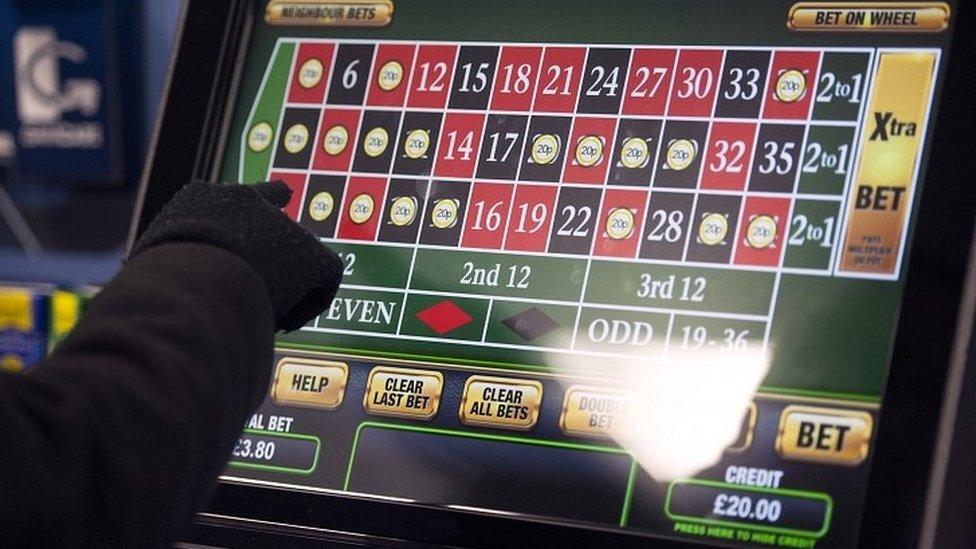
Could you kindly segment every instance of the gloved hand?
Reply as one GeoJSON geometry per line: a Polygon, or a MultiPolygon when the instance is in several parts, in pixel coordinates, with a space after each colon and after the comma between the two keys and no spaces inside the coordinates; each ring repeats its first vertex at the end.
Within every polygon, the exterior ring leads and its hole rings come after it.
{"type": "Polygon", "coordinates": [[[193,182],[182,189],[168,202],[134,245],[130,257],[152,246],[173,242],[207,244],[222,248],[238,255],[251,265],[264,281],[269,294],[277,328],[290,331],[303,326],[331,304],[341,281],[343,266],[338,256],[318,241],[314,236],[287,217],[281,210],[290,200],[292,192],[283,182],[275,181],[250,185],[220,184],[193,182]]]}

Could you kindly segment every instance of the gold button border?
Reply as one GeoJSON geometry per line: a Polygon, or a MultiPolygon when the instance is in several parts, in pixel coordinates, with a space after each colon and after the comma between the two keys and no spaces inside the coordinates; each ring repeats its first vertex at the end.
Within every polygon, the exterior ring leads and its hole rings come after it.
{"type": "Polygon", "coordinates": [[[296,407],[323,410],[334,410],[340,407],[343,402],[348,381],[348,363],[338,361],[307,359],[287,356],[280,359],[276,365],[274,377],[272,381],[270,395],[273,402],[277,405],[289,407],[296,407]],[[277,388],[282,369],[289,364],[317,367],[329,367],[341,369],[343,373],[337,390],[338,396],[336,403],[332,405],[313,404],[308,402],[292,401],[286,398],[279,398],[277,394],[277,388]]]}
{"type": "Polygon", "coordinates": [[[517,378],[512,378],[478,375],[472,375],[466,380],[462,394],[459,410],[459,419],[462,424],[474,426],[495,428],[511,430],[526,431],[530,430],[536,426],[543,399],[543,387],[540,381],[517,378]],[[512,386],[527,386],[535,388],[538,393],[538,399],[531,407],[530,413],[531,421],[526,425],[514,425],[476,419],[467,417],[466,410],[468,402],[468,395],[471,385],[478,382],[512,386]]]}
{"type": "Polygon", "coordinates": [[[775,444],[775,450],[780,457],[786,460],[852,467],[858,466],[865,461],[870,453],[871,438],[873,431],[873,419],[869,412],[800,405],[788,405],[781,412],[775,444]],[[793,413],[802,413],[830,417],[855,418],[864,421],[866,426],[866,439],[860,451],[859,458],[855,461],[848,460],[844,461],[802,456],[790,456],[784,447],[784,438],[787,418],[793,413]]]}
{"type": "Polygon", "coordinates": [[[439,411],[440,400],[443,393],[444,383],[443,374],[437,371],[383,366],[377,366],[371,369],[367,378],[367,383],[363,398],[363,409],[367,414],[379,416],[397,417],[410,419],[429,420],[433,419],[439,411]],[[419,377],[435,377],[438,382],[438,387],[432,396],[433,400],[432,410],[428,413],[422,414],[385,410],[370,410],[369,399],[375,375],[380,373],[419,377]]]}

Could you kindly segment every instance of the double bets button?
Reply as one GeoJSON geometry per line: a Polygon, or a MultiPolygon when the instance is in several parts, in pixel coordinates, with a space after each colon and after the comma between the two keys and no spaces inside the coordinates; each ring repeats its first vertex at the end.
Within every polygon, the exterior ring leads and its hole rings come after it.
{"type": "Polygon", "coordinates": [[[793,405],[789,405],[783,411],[780,418],[778,435],[776,441],[776,450],[785,459],[849,466],[855,466],[863,462],[868,454],[873,421],[871,416],[868,412],[793,405]]]}
{"type": "Polygon", "coordinates": [[[348,376],[348,367],[346,363],[332,361],[286,357],[278,361],[271,392],[272,400],[278,405],[290,405],[331,410],[339,407],[343,399],[348,376]]]}
{"type": "Polygon", "coordinates": [[[483,376],[476,375],[469,378],[466,382],[459,412],[460,421],[467,425],[491,427],[516,430],[529,430],[536,424],[542,399],[543,388],[540,382],[529,380],[483,376]]]}
{"type": "Polygon", "coordinates": [[[571,435],[604,438],[609,437],[629,419],[636,410],[636,403],[634,395],[608,389],[575,385],[567,390],[559,423],[560,428],[566,435],[571,435]]]}
{"type": "Polygon", "coordinates": [[[428,420],[434,417],[438,411],[443,385],[443,375],[439,372],[378,366],[371,370],[363,403],[365,411],[370,414],[428,420]]]}

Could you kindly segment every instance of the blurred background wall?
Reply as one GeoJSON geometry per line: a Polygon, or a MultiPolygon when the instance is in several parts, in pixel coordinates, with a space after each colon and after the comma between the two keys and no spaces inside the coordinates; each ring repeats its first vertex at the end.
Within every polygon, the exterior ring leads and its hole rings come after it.
{"type": "Polygon", "coordinates": [[[0,281],[45,282],[68,287],[103,283],[116,269],[120,261],[141,170],[163,87],[181,7],[181,0],[0,0],[0,281]]]}

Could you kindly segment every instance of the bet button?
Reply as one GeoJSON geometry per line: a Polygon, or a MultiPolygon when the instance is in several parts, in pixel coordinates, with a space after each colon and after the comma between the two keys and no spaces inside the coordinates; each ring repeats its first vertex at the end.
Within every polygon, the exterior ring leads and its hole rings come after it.
{"type": "Polygon", "coordinates": [[[865,460],[868,454],[870,440],[873,423],[872,417],[867,412],[792,405],[785,407],[781,415],[776,445],[777,452],[785,459],[848,466],[856,466],[865,460]]]}
{"type": "Polygon", "coordinates": [[[459,412],[460,421],[467,425],[491,427],[516,430],[529,430],[536,424],[542,399],[543,388],[540,382],[520,379],[480,376],[476,375],[469,378],[466,382],[459,412]]]}
{"type": "Polygon", "coordinates": [[[339,407],[343,399],[348,376],[348,365],[342,362],[287,357],[281,359],[277,365],[271,393],[273,402],[280,405],[289,405],[331,410],[339,407]]]}
{"type": "Polygon", "coordinates": [[[371,370],[363,403],[365,411],[370,414],[418,419],[432,419],[437,413],[443,386],[443,376],[440,372],[423,370],[405,369],[378,366],[371,370]]]}
{"type": "Polygon", "coordinates": [[[633,395],[611,390],[584,386],[572,386],[566,391],[559,423],[562,433],[569,435],[605,438],[613,434],[634,410],[635,402],[633,395]]]}

